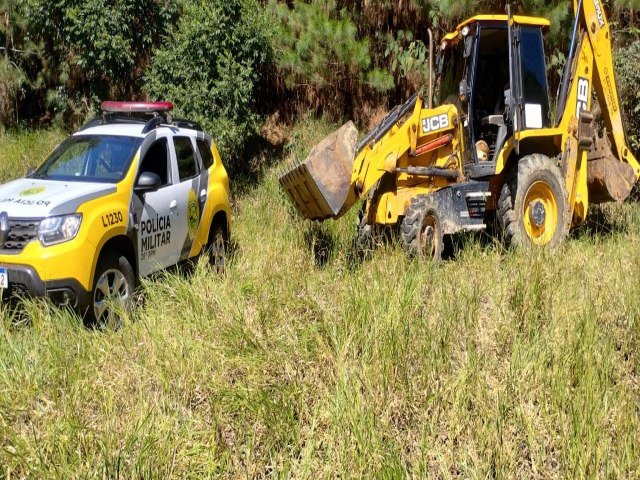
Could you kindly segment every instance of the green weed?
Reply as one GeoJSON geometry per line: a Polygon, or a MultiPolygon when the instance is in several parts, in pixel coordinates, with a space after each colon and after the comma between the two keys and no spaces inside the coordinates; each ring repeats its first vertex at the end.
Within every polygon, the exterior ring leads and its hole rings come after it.
{"type": "MultiPolygon", "coordinates": [[[[294,132],[291,144],[274,167],[265,167],[261,181],[235,198],[233,234],[237,249],[225,275],[216,276],[202,260],[191,274],[171,273],[143,283],[144,301],[118,331],[90,331],[75,315],[42,302],[25,302],[27,322],[18,321],[3,309],[0,327],[0,476],[7,478],[256,478],[488,478],[637,478],[640,474],[640,439],[638,371],[640,364],[640,231],[640,208],[636,203],[603,208],[608,228],[584,228],[554,252],[509,252],[471,237],[464,238],[455,259],[436,267],[411,261],[394,243],[376,248],[371,257],[355,263],[351,251],[355,212],[336,222],[317,225],[298,219],[278,188],[276,170],[287,159],[304,151],[328,126],[307,121],[294,132]]],[[[36,133],[1,138],[2,165],[23,165],[29,148],[8,147],[42,138],[36,133]]]]}

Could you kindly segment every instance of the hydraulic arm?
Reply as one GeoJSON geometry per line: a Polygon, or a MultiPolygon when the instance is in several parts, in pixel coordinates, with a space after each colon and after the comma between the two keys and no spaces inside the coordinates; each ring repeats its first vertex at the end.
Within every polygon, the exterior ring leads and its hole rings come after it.
{"type": "Polygon", "coordinates": [[[640,165],[628,147],[620,107],[614,73],[609,25],[599,0],[583,2],[574,0],[575,23],[573,38],[558,102],[558,126],[564,131],[563,171],[569,196],[569,205],[574,224],[585,220],[588,204],[612,200],[621,201],[627,198],[634,184],[640,176],[640,165]],[[591,133],[591,88],[595,89],[600,105],[605,128],[602,137],[591,133]]]}
{"type": "Polygon", "coordinates": [[[444,187],[460,177],[459,162],[444,163],[434,156],[430,157],[431,153],[444,147],[457,146],[458,138],[455,128],[457,113],[452,104],[431,110],[425,107],[422,94],[416,93],[407,102],[392,109],[378,125],[356,144],[358,133],[353,123],[349,122],[317,144],[304,162],[297,162],[280,177],[280,183],[302,215],[309,219],[320,220],[340,217],[379,182],[386,173],[405,178],[409,177],[418,182],[428,177],[430,182],[444,187]]]}

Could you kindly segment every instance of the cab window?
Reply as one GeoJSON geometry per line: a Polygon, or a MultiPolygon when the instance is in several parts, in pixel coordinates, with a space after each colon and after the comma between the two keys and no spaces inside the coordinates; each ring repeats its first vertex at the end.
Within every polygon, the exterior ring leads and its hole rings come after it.
{"type": "Polygon", "coordinates": [[[170,175],[167,138],[160,138],[151,145],[147,150],[140,164],[139,172],[149,172],[158,175],[161,181],[161,187],[169,184],[171,180],[170,175]]]}
{"type": "Polygon", "coordinates": [[[438,91],[436,96],[439,105],[447,103],[453,103],[459,94],[459,84],[462,79],[464,74],[465,60],[463,57],[464,47],[461,45],[446,49],[441,55],[438,60],[438,83],[437,87],[438,91]]]}
{"type": "Polygon", "coordinates": [[[203,139],[197,139],[196,144],[202,160],[204,168],[206,169],[210,168],[213,164],[214,160],[209,143],[203,139]]]}
{"type": "Polygon", "coordinates": [[[179,177],[180,181],[194,177],[198,174],[198,167],[194,153],[191,139],[188,137],[174,137],[174,142],[175,146],[179,177]]]}
{"type": "Polygon", "coordinates": [[[526,126],[533,128],[545,128],[551,125],[548,90],[542,33],[539,27],[522,27],[520,38],[522,76],[523,97],[525,109],[526,126]]]}

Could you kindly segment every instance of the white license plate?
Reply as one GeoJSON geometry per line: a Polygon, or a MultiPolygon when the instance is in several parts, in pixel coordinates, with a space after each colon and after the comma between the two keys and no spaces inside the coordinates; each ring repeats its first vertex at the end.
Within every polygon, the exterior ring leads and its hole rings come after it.
{"type": "Polygon", "coordinates": [[[7,269],[5,268],[0,267],[0,288],[4,289],[8,288],[8,276],[7,269]]]}

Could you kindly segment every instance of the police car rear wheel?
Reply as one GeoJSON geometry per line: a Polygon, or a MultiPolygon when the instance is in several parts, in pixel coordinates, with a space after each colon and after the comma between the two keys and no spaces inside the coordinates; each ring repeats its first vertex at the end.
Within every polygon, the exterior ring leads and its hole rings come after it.
{"type": "Polygon", "coordinates": [[[227,247],[228,241],[224,229],[219,225],[214,226],[209,247],[209,259],[212,267],[216,273],[224,273],[227,253],[227,247]]]}
{"type": "Polygon", "coordinates": [[[87,316],[90,324],[101,327],[118,328],[122,323],[122,315],[129,312],[132,308],[135,282],[133,270],[126,257],[115,254],[109,254],[99,261],[94,278],[94,287],[92,293],[92,304],[89,308],[87,316]]]}

